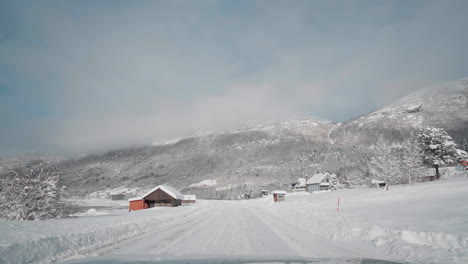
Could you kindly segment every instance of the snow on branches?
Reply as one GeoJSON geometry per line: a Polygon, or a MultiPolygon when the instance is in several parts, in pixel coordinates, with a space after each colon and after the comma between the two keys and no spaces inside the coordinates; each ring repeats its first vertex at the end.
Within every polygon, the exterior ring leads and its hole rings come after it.
{"type": "Polygon", "coordinates": [[[467,157],[467,153],[465,151],[458,149],[456,145],[451,136],[448,135],[446,131],[443,128],[427,127],[421,130],[418,136],[419,145],[422,149],[423,153],[423,160],[424,164],[435,167],[436,173],[436,178],[439,179],[440,178],[439,167],[441,166],[452,165],[459,161],[462,158],[467,157]]]}
{"type": "Polygon", "coordinates": [[[370,147],[374,155],[372,157],[370,161],[371,167],[370,165],[371,174],[380,180],[384,181],[387,185],[392,184],[396,184],[400,183],[401,171],[401,163],[399,158],[396,154],[396,149],[391,143],[387,141],[382,137],[380,137],[375,144],[370,147]]]}
{"type": "Polygon", "coordinates": [[[59,185],[59,173],[51,166],[43,161],[38,160],[27,162],[10,170],[3,172],[0,176],[0,218],[11,220],[38,220],[50,218],[58,218],[67,216],[70,212],[70,205],[63,201],[64,187],[59,185]]]}
{"type": "Polygon", "coordinates": [[[338,177],[336,174],[330,174],[330,178],[329,185],[330,183],[329,190],[333,190],[332,191],[340,189],[341,187],[338,177]]]}
{"type": "Polygon", "coordinates": [[[422,151],[415,140],[410,137],[402,142],[391,142],[386,140],[381,136],[376,143],[370,147],[372,153],[370,163],[370,170],[373,177],[384,182],[388,185],[412,183],[416,177],[421,174],[421,169],[423,165],[421,161],[421,155],[422,151]]]}

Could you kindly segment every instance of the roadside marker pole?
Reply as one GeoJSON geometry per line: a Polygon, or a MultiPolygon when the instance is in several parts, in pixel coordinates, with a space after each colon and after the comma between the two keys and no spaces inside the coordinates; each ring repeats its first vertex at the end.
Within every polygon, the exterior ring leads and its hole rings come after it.
{"type": "Polygon", "coordinates": [[[338,197],[337,211],[338,212],[339,212],[340,198],[338,197]]]}

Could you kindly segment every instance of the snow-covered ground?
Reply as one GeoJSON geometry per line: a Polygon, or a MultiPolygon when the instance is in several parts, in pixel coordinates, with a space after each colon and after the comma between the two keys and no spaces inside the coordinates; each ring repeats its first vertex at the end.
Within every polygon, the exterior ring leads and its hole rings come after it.
{"type": "Polygon", "coordinates": [[[302,193],[288,193],[285,202],[273,203],[271,196],[256,200],[238,201],[198,201],[194,205],[171,208],[156,208],[129,213],[124,209],[118,209],[122,201],[109,201],[91,200],[86,202],[86,206],[96,206],[95,213],[89,212],[77,218],[57,220],[27,222],[23,221],[0,222],[0,263],[49,263],[64,259],[70,263],[130,263],[134,260],[148,261],[178,263],[173,259],[185,260],[179,263],[220,263],[216,260],[225,259],[224,263],[256,263],[255,259],[262,263],[269,259],[275,260],[279,263],[288,263],[295,259],[322,258],[323,263],[362,263],[345,261],[364,258],[420,263],[468,263],[468,179],[462,175],[444,181],[416,184],[412,186],[392,186],[389,190],[364,188],[312,194],[302,193]],[[340,208],[337,212],[337,199],[340,198],[340,208]]]}
{"type": "Polygon", "coordinates": [[[123,241],[129,241],[151,232],[158,228],[163,228],[167,224],[200,214],[207,209],[206,205],[200,204],[186,205],[174,208],[162,207],[128,213],[128,209],[116,209],[122,201],[110,201],[103,203],[98,200],[92,200],[85,203],[89,206],[95,206],[73,218],[41,221],[0,221],[0,263],[52,263],[73,256],[87,255],[103,248],[111,247],[123,241]]]}
{"type": "Polygon", "coordinates": [[[368,253],[381,258],[424,263],[468,263],[468,178],[464,176],[458,176],[445,181],[421,183],[411,186],[392,186],[388,192],[383,189],[357,189],[301,195],[289,195],[286,202],[275,204],[268,199],[258,202],[287,222],[303,227],[312,234],[336,241],[352,241],[369,245],[372,251],[368,253]],[[341,206],[337,211],[339,197],[341,206]]]}

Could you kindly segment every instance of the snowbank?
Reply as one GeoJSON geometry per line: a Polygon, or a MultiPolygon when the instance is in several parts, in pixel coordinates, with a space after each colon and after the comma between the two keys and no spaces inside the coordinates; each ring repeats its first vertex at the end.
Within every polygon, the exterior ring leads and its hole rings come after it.
{"type": "Polygon", "coordinates": [[[109,247],[124,240],[132,238],[149,232],[166,224],[172,224],[182,218],[190,217],[204,211],[206,207],[202,209],[200,204],[172,208],[166,207],[148,209],[129,213],[124,209],[115,211],[111,214],[104,215],[94,210],[86,211],[85,216],[67,219],[40,221],[0,221],[0,263],[50,263],[76,255],[82,255],[105,247],[109,247]]]}
{"type": "Polygon", "coordinates": [[[312,233],[329,239],[341,241],[362,241],[371,245],[377,255],[387,259],[395,259],[412,262],[435,263],[468,263],[468,206],[468,177],[455,177],[446,181],[432,182],[416,184],[411,187],[407,186],[391,186],[389,192],[382,189],[370,189],[343,190],[332,192],[325,192],[306,196],[288,195],[285,202],[279,203],[273,203],[271,197],[258,201],[285,221],[302,226],[312,233]],[[340,208],[337,212],[338,198],[340,198],[340,208]]]}

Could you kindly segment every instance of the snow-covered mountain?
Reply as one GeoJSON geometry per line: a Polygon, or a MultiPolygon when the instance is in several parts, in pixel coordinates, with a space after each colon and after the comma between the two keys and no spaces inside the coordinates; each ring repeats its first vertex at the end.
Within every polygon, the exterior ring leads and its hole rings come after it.
{"type": "Polygon", "coordinates": [[[419,129],[424,126],[434,126],[443,128],[460,144],[466,145],[468,137],[468,82],[459,80],[417,91],[384,108],[346,122],[338,130],[333,133],[333,137],[342,139],[343,144],[355,144],[368,143],[374,141],[380,134],[384,134],[387,138],[398,140],[419,129]]]}
{"type": "Polygon", "coordinates": [[[461,80],[418,91],[384,108],[342,123],[311,119],[278,121],[246,126],[233,131],[213,132],[199,134],[136,148],[128,148],[72,159],[56,161],[64,175],[62,180],[72,194],[83,194],[121,187],[135,187],[148,188],[160,184],[169,184],[204,197],[219,198],[236,198],[240,193],[255,192],[264,188],[285,188],[290,183],[300,177],[311,175],[319,170],[324,170],[336,173],[342,178],[350,180],[364,180],[369,176],[363,164],[368,161],[368,147],[381,135],[392,141],[398,141],[416,132],[423,126],[434,126],[443,128],[454,137],[456,142],[466,147],[468,143],[468,87],[461,80]]]}
{"type": "Polygon", "coordinates": [[[214,196],[218,192],[233,198],[234,194],[226,194],[227,190],[240,188],[244,190],[246,185],[262,187],[267,185],[278,186],[287,185],[291,180],[304,173],[304,162],[299,162],[301,155],[314,150],[318,153],[325,152],[330,144],[329,135],[338,125],[330,122],[314,120],[289,120],[278,122],[270,122],[265,124],[241,128],[237,130],[219,133],[205,134],[138,148],[124,149],[97,155],[92,155],[77,159],[66,160],[60,163],[65,175],[64,183],[77,193],[97,191],[103,188],[111,188],[121,186],[151,186],[158,184],[166,183],[179,188],[191,186],[194,188],[207,186],[196,184],[210,179],[206,182],[216,182],[216,185],[210,183],[211,191],[204,196],[214,196]]]}

